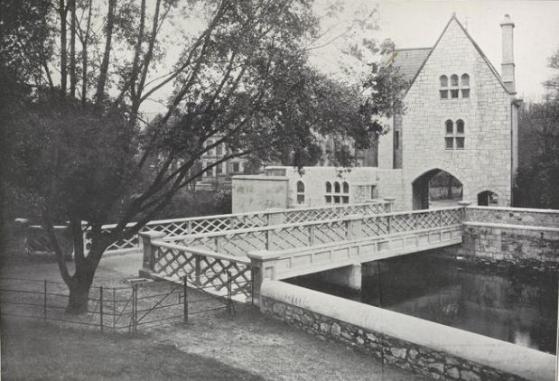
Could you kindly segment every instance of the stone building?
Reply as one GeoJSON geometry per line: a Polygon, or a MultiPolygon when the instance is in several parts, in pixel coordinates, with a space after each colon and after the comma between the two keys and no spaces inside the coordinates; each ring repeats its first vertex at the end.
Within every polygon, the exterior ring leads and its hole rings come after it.
{"type": "MultiPolygon", "coordinates": [[[[258,199],[272,197],[270,192],[261,192],[256,183],[260,184],[274,172],[275,181],[285,181],[285,186],[275,189],[273,197],[284,200],[288,207],[318,206],[332,203],[361,202],[374,196],[395,198],[395,209],[422,209],[430,207],[430,183],[442,173],[453,180],[448,189],[460,186],[460,198],[474,203],[508,205],[512,204],[512,191],[517,164],[518,135],[517,131],[519,100],[516,96],[514,72],[513,37],[514,24],[507,14],[500,25],[502,37],[502,57],[501,74],[497,71],[456,17],[452,15],[437,41],[430,48],[397,49],[387,58],[388,63],[396,66],[409,85],[403,96],[404,112],[386,121],[390,132],[380,137],[374,160],[369,160],[369,166],[357,168],[345,172],[331,167],[308,167],[301,174],[288,167],[278,176],[279,167],[262,175],[233,179],[233,205],[266,205],[265,201],[252,202],[258,199]],[[347,183],[348,198],[333,198],[329,192],[333,184],[331,178],[335,173],[342,183],[347,183]]],[[[244,211],[243,206],[235,211],[244,211]]]]}
{"type": "Polygon", "coordinates": [[[404,208],[427,208],[429,203],[428,194],[429,182],[437,173],[444,171],[456,178],[463,186],[463,199],[483,204],[496,199],[500,205],[511,205],[512,187],[517,164],[517,120],[519,101],[516,97],[513,52],[513,23],[507,14],[500,25],[502,30],[502,66],[500,75],[454,14],[432,48],[409,49],[395,50],[393,63],[400,68],[401,74],[409,80],[410,84],[404,96],[405,113],[392,118],[390,133],[381,137],[379,145],[379,168],[401,169],[402,204],[404,208]]]}
{"type": "MultiPolygon", "coordinates": [[[[207,171],[203,175],[197,182],[196,187],[199,189],[205,189],[212,190],[225,188],[229,188],[231,185],[231,176],[242,174],[246,172],[248,159],[240,157],[237,158],[233,158],[218,164],[207,171]]],[[[201,164],[203,168],[205,168],[223,159],[224,156],[230,154],[230,149],[225,143],[221,143],[210,149],[201,157],[201,164]]],[[[217,136],[213,139],[209,139],[205,144],[207,146],[212,146],[221,136],[217,136]]]]}

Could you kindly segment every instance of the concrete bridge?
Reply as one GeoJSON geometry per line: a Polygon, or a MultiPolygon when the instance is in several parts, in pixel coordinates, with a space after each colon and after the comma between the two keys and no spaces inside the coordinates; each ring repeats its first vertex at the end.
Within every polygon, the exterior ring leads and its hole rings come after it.
{"type": "Polygon", "coordinates": [[[418,211],[396,212],[385,212],[386,208],[380,209],[357,210],[351,206],[347,206],[344,214],[338,210],[335,218],[289,222],[276,218],[275,224],[246,227],[237,224],[235,228],[194,234],[171,235],[160,232],[142,232],[144,256],[143,273],[173,280],[187,276],[195,286],[211,288],[213,293],[223,294],[227,287],[232,288],[240,301],[258,293],[259,286],[265,278],[277,280],[335,269],[340,270],[329,273],[330,281],[354,288],[360,288],[361,275],[360,263],[462,243],[464,206],[418,211]]]}

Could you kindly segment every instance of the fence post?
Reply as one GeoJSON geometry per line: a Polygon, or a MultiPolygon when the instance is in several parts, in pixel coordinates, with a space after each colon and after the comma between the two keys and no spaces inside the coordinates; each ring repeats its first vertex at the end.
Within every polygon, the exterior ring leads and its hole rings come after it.
{"type": "Polygon", "coordinates": [[[133,292],[132,299],[133,297],[132,304],[132,330],[135,334],[137,331],[137,284],[133,284],[133,292]]]}
{"type": "Polygon", "coordinates": [[[102,333],[104,329],[103,314],[103,288],[101,285],[99,288],[99,297],[100,315],[100,329],[102,333]]]}
{"type": "Polygon", "coordinates": [[[187,287],[187,278],[185,275],[183,278],[183,321],[185,325],[188,321],[188,306],[187,287]]]}
{"type": "Polygon", "coordinates": [[[228,310],[230,315],[234,315],[234,307],[232,299],[232,290],[231,279],[231,275],[230,271],[227,271],[227,285],[228,305],[228,310]]]}
{"type": "Polygon", "coordinates": [[[200,277],[201,279],[201,256],[197,254],[194,254],[194,267],[195,272],[194,283],[196,286],[200,286],[201,284],[200,277]]]}
{"type": "Polygon", "coordinates": [[[272,244],[272,234],[273,234],[272,230],[268,228],[265,232],[265,249],[267,250],[271,250],[272,244]]]}
{"type": "Polygon", "coordinates": [[[221,249],[221,243],[219,237],[220,239],[220,236],[216,236],[215,239],[215,252],[219,253],[221,249]]]}
{"type": "Polygon", "coordinates": [[[315,242],[315,225],[308,225],[309,229],[309,246],[313,246],[315,242]]]}
{"type": "Polygon", "coordinates": [[[45,322],[47,319],[47,280],[44,280],[44,285],[43,310],[43,318],[45,322]]]}
{"type": "Polygon", "coordinates": [[[155,270],[154,268],[156,260],[156,253],[157,249],[153,246],[152,242],[153,240],[163,238],[166,234],[162,232],[150,231],[147,232],[142,232],[139,234],[142,241],[143,251],[143,264],[141,272],[146,273],[149,277],[149,274],[155,270]]]}
{"type": "Polygon", "coordinates": [[[113,333],[115,332],[116,328],[116,291],[114,287],[112,290],[113,308],[113,329],[113,333]]]}

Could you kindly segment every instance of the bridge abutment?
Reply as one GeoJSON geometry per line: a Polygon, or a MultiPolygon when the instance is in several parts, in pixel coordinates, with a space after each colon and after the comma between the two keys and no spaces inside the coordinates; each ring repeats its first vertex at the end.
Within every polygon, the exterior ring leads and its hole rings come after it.
{"type": "Polygon", "coordinates": [[[333,285],[343,287],[349,289],[353,291],[360,291],[362,286],[362,264],[356,263],[351,265],[317,273],[316,276],[319,280],[333,285]]]}

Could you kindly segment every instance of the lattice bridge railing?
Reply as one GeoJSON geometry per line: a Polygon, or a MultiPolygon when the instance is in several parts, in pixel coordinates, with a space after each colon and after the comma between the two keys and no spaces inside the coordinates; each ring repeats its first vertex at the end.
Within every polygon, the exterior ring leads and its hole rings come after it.
{"type": "Polygon", "coordinates": [[[285,250],[294,248],[318,245],[349,240],[387,235],[394,233],[409,232],[454,225],[463,222],[463,207],[452,207],[440,209],[404,212],[387,213],[371,216],[354,216],[328,220],[288,224],[257,228],[233,230],[225,233],[212,233],[162,238],[165,241],[199,250],[207,250],[211,252],[243,258],[251,251],[264,250],[285,250]]]}
{"type": "MultiPolygon", "coordinates": [[[[262,227],[290,223],[297,223],[321,220],[334,219],[356,214],[365,215],[384,213],[390,209],[391,203],[384,200],[376,200],[371,202],[358,204],[351,204],[340,206],[330,206],[310,208],[290,209],[210,216],[150,221],[141,231],[156,231],[165,233],[167,237],[173,237],[211,233],[228,232],[234,230],[262,227]]],[[[130,251],[136,251],[140,249],[138,235],[128,239],[118,241],[109,246],[107,252],[114,253],[130,251]]],[[[103,229],[109,231],[117,225],[104,225],[103,229]]],[[[86,231],[86,241],[88,240],[86,231]]]]}
{"type": "Polygon", "coordinates": [[[155,275],[175,280],[179,283],[185,276],[189,286],[204,290],[212,294],[225,297],[229,295],[235,300],[242,302],[249,302],[252,298],[252,284],[251,265],[249,260],[200,250],[156,240],[151,242],[153,256],[153,271],[155,275]]]}

